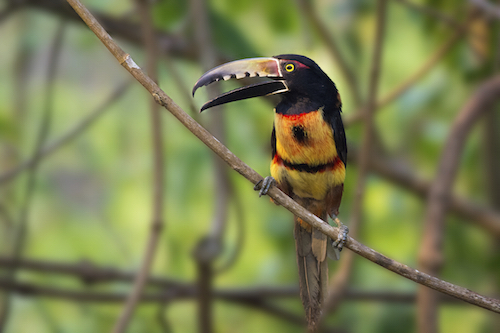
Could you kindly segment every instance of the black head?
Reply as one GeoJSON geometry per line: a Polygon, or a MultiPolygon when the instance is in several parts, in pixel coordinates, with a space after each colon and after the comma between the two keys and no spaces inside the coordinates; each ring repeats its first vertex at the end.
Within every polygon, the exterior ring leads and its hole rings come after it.
{"type": "Polygon", "coordinates": [[[236,89],[223,94],[208,102],[202,107],[201,111],[214,106],[238,100],[255,97],[276,94],[282,94],[284,100],[289,99],[307,99],[324,103],[334,103],[337,99],[337,89],[332,81],[314,61],[304,56],[292,54],[285,54],[267,58],[255,58],[239,60],[224,64],[207,72],[198,80],[193,89],[193,94],[200,87],[222,80],[237,79],[245,77],[270,77],[272,81],[263,82],[236,89]]]}
{"type": "Polygon", "coordinates": [[[284,54],[273,57],[279,60],[282,72],[282,76],[285,81],[288,88],[288,92],[282,95],[284,99],[301,100],[309,100],[315,104],[321,105],[333,103],[340,105],[339,100],[337,104],[338,92],[336,87],[333,82],[313,60],[304,56],[291,54],[284,54]]]}
{"type": "Polygon", "coordinates": [[[282,76],[286,82],[290,92],[301,94],[312,94],[314,95],[323,91],[327,88],[336,88],[333,82],[321,69],[313,60],[304,56],[291,54],[277,55],[274,58],[278,59],[282,70],[282,76]]]}

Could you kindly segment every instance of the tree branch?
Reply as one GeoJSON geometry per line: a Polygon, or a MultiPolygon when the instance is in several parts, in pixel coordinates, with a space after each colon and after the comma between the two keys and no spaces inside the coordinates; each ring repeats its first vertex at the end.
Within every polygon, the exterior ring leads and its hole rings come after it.
{"type": "MultiPolygon", "coordinates": [[[[127,298],[126,303],[113,329],[113,333],[120,333],[125,332],[145,287],[158,245],[161,233],[164,227],[163,214],[164,190],[164,166],[163,145],[161,116],[159,106],[151,100],[150,114],[152,139],[153,163],[152,196],[152,207],[150,229],[149,237],[146,246],[142,263],[138,275],[136,276],[132,290],[127,298]]],[[[147,54],[147,70],[153,81],[157,81],[157,73],[158,53],[150,9],[149,0],[138,0],[137,4],[141,18],[143,38],[147,54]]]]}
{"type": "MultiPolygon", "coordinates": [[[[370,157],[370,169],[375,173],[387,180],[409,191],[423,199],[427,198],[429,190],[431,186],[431,181],[422,179],[412,170],[407,167],[404,162],[400,160],[387,158],[378,155],[370,157]]],[[[500,212],[476,204],[469,199],[458,195],[451,195],[450,199],[449,208],[452,212],[468,220],[472,223],[479,226],[484,229],[495,237],[500,238],[500,212]]],[[[356,159],[359,149],[355,146],[349,144],[349,152],[348,163],[356,163],[356,159]]]]}
{"type": "MultiPolygon", "coordinates": [[[[10,281],[4,278],[0,278],[0,289],[6,290],[27,297],[45,297],[69,301],[80,302],[105,303],[121,303],[127,300],[127,293],[64,289],[56,287],[44,286],[26,282],[16,282],[10,281]]],[[[298,298],[299,292],[298,288],[294,287],[284,287],[280,288],[274,287],[253,287],[255,288],[225,289],[218,289],[214,290],[214,297],[222,301],[238,304],[254,306],[259,309],[263,303],[269,304],[269,299],[279,299],[298,298]]],[[[366,302],[382,302],[408,304],[414,304],[416,297],[416,293],[405,292],[349,290],[345,292],[345,300],[353,302],[359,301],[366,302]]],[[[188,299],[196,299],[198,294],[197,288],[193,283],[188,286],[181,288],[171,287],[162,292],[147,293],[143,293],[140,298],[140,303],[160,303],[185,300],[188,299]]],[[[440,298],[441,301],[449,304],[464,305],[469,305],[456,299],[442,294],[440,298]]]]}
{"type": "Polygon", "coordinates": [[[236,262],[242,251],[245,239],[245,234],[246,216],[244,213],[244,209],[243,204],[241,198],[239,194],[231,183],[229,182],[230,187],[229,191],[231,194],[231,198],[234,208],[236,215],[235,219],[237,224],[236,227],[236,235],[235,248],[225,262],[215,269],[215,274],[220,274],[232,267],[236,262]]]}
{"type": "Polygon", "coordinates": [[[13,5],[10,3],[8,3],[5,8],[1,11],[0,12],[0,24],[9,17],[13,13],[15,9],[13,5]]]}
{"type": "MultiPolygon", "coordinates": [[[[221,159],[213,155],[214,169],[214,204],[215,210],[213,214],[210,231],[197,243],[193,258],[197,261],[199,294],[198,305],[198,326],[201,333],[213,333],[213,285],[214,271],[213,262],[220,255],[223,247],[222,243],[228,220],[228,206],[230,195],[230,182],[227,167],[221,159]]],[[[212,29],[206,0],[190,0],[190,13],[194,28],[194,34],[198,51],[198,57],[204,71],[217,66],[217,59],[216,50],[213,42],[212,29]]],[[[213,135],[225,143],[225,122],[223,110],[224,107],[220,106],[210,116],[210,123],[209,128],[213,135]]],[[[209,100],[221,94],[219,86],[208,86],[209,100]]]]}
{"type": "Polygon", "coordinates": [[[406,0],[393,0],[409,8],[422,13],[426,15],[430,16],[454,29],[461,29],[462,27],[461,23],[451,16],[447,14],[437,10],[432,7],[427,6],[419,4],[406,0]]]}
{"type": "MultiPolygon", "coordinates": [[[[465,142],[471,129],[476,122],[486,111],[491,110],[492,103],[500,98],[500,74],[482,84],[476,91],[457,116],[453,124],[442,153],[437,173],[431,185],[427,201],[427,207],[424,222],[424,230],[423,239],[419,253],[419,269],[433,275],[438,275],[444,261],[442,250],[444,237],[446,212],[449,204],[451,190],[460,163],[460,159],[465,142]]],[[[437,308],[438,304],[437,295],[431,290],[419,288],[417,303],[418,307],[418,326],[419,332],[437,332],[437,308]]]]}
{"type": "MultiPolygon", "coordinates": [[[[74,264],[63,263],[51,261],[46,261],[27,259],[22,259],[16,262],[13,258],[5,257],[0,257],[0,267],[8,269],[16,265],[21,269],[37,272],[51,274],[59,274],[71,276],[79,279],[84,283],[90,285],[97,283],[122,282],[130,282],[135,279],[136,273],[121,271],[115,268],[103,267],[98,266],[93,263],[88,261],[84,261],[74,264]]],[[[155,277],[150,276],[148,279],[148,285],[160,288],[184,288],[191,285],[174,279],[155,277]]]]}
{"type": "Polygon", "coordinates": [[[500,19],[500,6],[492,4],[488,1],[482,0],[469,0],[469,2],[473,3],[476,7],[480,8],[483,12],[485,14],[491,17],[496,17],[494,18],[500,19]]]}
{"type": "MultiPolygon", "coordinates": [[[[51,287],[41,286],[28,283],[10,281],[6,279],[0,278],[0,289],[4,289],[24,296],[41,297],[47,297],[79,302],[120,303],[126,300],[128,295],[121,293],[112,293],[89,291],[88,290],[82,291],[69,290],[51,287]]],[[[226,301],[237,304],[254,308],[287,321],[301,326],[305,326],[305,321],[302,317],[263,300],[264,299],[255,297],[251,289],[243,293],[243,297],[239,297],[238,293],[230,290],[229,291],[214,292],[214,296],[226,301]]],[[[147,303],[163,303],[177,300],[192,299],[198,297],[198,292],[196,287],[192,286],[191,288],[172,289],[159,293],[141,294],[139,301],[147,303]]],[[[298,298],[298,290],[294,288],[292,296],[298,298]]],[[[337,332],[339,331],[325,328],[324,332],[337,332]]]]}
{"type": "Polygon", "coordinates": [[[362,102],[362,96],[356,75],[353,70],[349,65],[340,51],[340,49],[336,41],[330,33],[327,27],[323,24],[321,20],[315,12],[311,1],[307,0],[298,0],[299,7],[302,13],[306,18],[311,26],[315,29],[323,42],[338,65],[340,70],[346,81],[353,96],[354,103],[359,106],[362,102]]]}
{"type": "MultiPolygon", "coordinates": [[[[13,258],[0,257],[0,268],[10,268],[17,264],[19,269],[37,273],[56,274],[73,277],[80,280],[86,285],[101,283],[122,282],[133,282],[137,273],[121,271],[115,268],[98,266],[91,262],[82,262],[77,264],[24,259],[16,263],[13,258]]],[[[256,286],[252,287],[214,289],[214,297],[228,302],[260,302],[265,300],[281,298],[298,298],[299,289],[295,286],[256,286]]],[[[148,276],[148,286],[163,289],[162,293],[155,292],[151,294],[142,293],[140,302],[164,302],[167,294],[175,292],[195,298],[198,292],[195,284],[169,278],[156,276],[148,276]],[[154,299],[152,295],[157,295],[159,299],[154,299]]],[[[415,303],[416,297],[414,292],[372,291],[347,289],[345,293],[345,300],[356,301],[388,302],[403,303],[415,303]]],[[[22,292],[22,290],[41,290],[29,296],[43,296],[52,297],[46,293],[44,287],[24,282],[22,285],[29,285],[28,289],[15,284],[8,284],[4,278],[0,288],[5,289],[12,287],[14,292],[22,292]]],[[[87,301],[98,302],[103,299],[113,302],[120,302],[125,300],[126,294],[102,293],[96,293],[93,297],[89,297],[87,301]],[[102,295],[116,295],[107,297],[102,295]]],[[[449,303],[466,304],[457,299],[446,295],[442,295],[442,301],[449,303]]],[[[78,301],[78,298],[66,297],[62,289],[58,289],[63,296],[53,296],[71,300],[78,301]]],[[[74,295],[78,293],[87,293],[88,289],[83,291],[77,290],[74,295]]]]}
{"type": "MultiPolygon", "coordinates": [[[[143,45],[142,29],[140,23],[136,23],[125,19],[115,18],[108,15],[97,12],[94,15],[110,34],[114,36],[138,45],[143,45]]],[[[194,47],[190,41],[182,36],[166,33],[160,30],[155,31],[156,45],[161,53],[168,53],[175,57],[192,60],[196,60],[196,52],[194,47]]],[[[81,19],[64,0],[12,0],[19,9],[28,6],[38,8],[50,12],[70,21],[81,23],[81,19]]]]}
{"type": "Polygon", "coordinates": [[[126,91],[132,81],[121,84],[109,97],[106,101],[80,121],[75,126],[60,137],[58,139],[54,140],[43,147],[37,156],[33,156],[16,167],[7,171],[0,175],[0,185],[3,185],[14,179],[22,172],[31,168],[42,160],[56,151],[60,148],[74,139],[84,132],[87,129],[103,114],[109,109],[111,105],[119,99],[126,91]]]}
{"type": "MultiPolygon", "coordinates": [[[[465,27],[461,25],[459,29],[455,30],[452,36],[430,56],[418,70],[412,75],[393,89],[379,100],[376,102],[376,108],[379,109],[391,103],[403,94],[417,82],[430,72],[452,49],[463,37],[468,32],[467,28],[470,23],[470,19],[465,27]]],[[[344,125],[349,126],[362,120],[365,114],[366,105],[364,106],[344,118],[344,125]]]]}
{"type": "MultiPolygon", "coordinates": [[[[350,222],[349,227],[351,237],[357,237],[363,218],[363,211],[364,195],[366,187],[366,179],[368,174],[372,148],[372,143],[375,133],[374,115],[376,108],[376,101],[378,90],[386,22],[387,0],[377,0],[377,16],[375,28],[374,45],[372,56],[368,93],[367,105],[364,116],[365,124],[362,142],[361,150],[358,156],[358,176],[354,196],[350,222]]],[[[322,316],[320,322],[324,321],[328,313],[335,310],[340,303],[342,299],[352,274],[352,270],[354,259],[354,253],[350,252],[343,256],[339,269],[332,280],[328,298],[325,303],[322,316]]]]}
{"type": "MultiPolygon", "coordinates": [[[[116,58],[121,65],[149,91],[157,103],[162,105],[198,138],[236,171],[254,184],[263,179],[258,173],[243,162],[188,115],[140,69],[130,56],[120,48],[84,6],[77,0],[67,0],[101,41],[116,58]]],[[[483,308],[500,313],[500,301],[477,294],[467,289],[450,283],[411,268],[387,257],[348,237],[345,247],[375,263],[410,280],[429,287],[483,308]]],[[[338,229],[328,225],[287,196],[276,187],[272,187],[267,194],[277,203],[312,226],[335,240],[338,235],[338,229]]]]}
{"type": "MultiPolygon", "coordinates": [[[[38,161],[51,127],[54,102],[55,79],[57,72],[57,66],[63,42],[66,25],[63,19],[58,26],[51,46],[47,74],[47,82],[45,94],[45,102],[43,106],[42,114],[33,152],[33,159],[38,161]]],[[[22,203],[20,208],[19,219],[17,225],[17,232],[14,239],[12,254],[13,258],[18,262],[22,257],[28,232],[29,218],[36,186],[37,167],[39,163],[35,163],[27,177],[25,191],[22,203]]],[[[10,311],[10,296],[8,293],[0,306],[0,331],[3,331],[8,319],[10,311]]],[[[7,279],[13,281],[16,279],[17,267],[13,266],[7,275],[7,279]]]]}

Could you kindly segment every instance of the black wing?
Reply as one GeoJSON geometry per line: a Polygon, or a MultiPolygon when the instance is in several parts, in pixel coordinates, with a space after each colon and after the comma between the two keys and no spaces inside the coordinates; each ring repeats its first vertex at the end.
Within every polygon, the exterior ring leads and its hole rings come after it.
{"type": "Polygon", "coordinates": [[[271,142],[272,154],[271,159],[274,159],[274,155],[275,156],[277,151],[276,148],[276,138],[275,127],[273,123],[273,127],[271,137],[271,142]]]}
{"type": "Polygon", "coordinates": [[[329,123],[332,128],[334,135],[334,139],[338,155],[346,167],[347,163],[347,146],[345,133],[343,124],[341,116],[341,111],[340,107],[336,108],[329,109],[324,111],[324,116],[325,120],[329,123]]]}

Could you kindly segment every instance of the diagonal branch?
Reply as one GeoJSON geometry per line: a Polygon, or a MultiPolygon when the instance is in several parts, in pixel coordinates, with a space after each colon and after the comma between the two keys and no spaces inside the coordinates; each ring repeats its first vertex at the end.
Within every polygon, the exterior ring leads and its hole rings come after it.
{"type": "MultiPolygon", "coordinates": [[[[264,178],[238,158],[234,154],[187,114],[140,69],[130,56],[120,48],[85,7],[77,0],[67,0],[101,41],[116,58],[119,63],[150,92],[155,101],[164,107],[209,148],[227,163],[232,168],[254,184],[260,181],[264,178]]],[[[500,313],[500,301],[480,295],[467,289],[450,283],[416,270],[389,258],[358,242],[354,238],[348,237],[345,247],[373,262],[395,273],[413,281],[483,308],[500,313]]],[[[334,239],[338,238],[338,229],[326,224],[321,220],[298,204],[276,187],[272,187],[267,194],[277,203],[315,228],[334,239]]]]}

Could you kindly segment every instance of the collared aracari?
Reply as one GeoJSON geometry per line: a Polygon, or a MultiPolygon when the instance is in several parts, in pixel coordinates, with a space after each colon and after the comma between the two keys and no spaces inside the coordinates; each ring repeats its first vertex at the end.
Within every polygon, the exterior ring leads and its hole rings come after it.
{"type": "Polygon", "coordinates": [[[326,259],[327,255],[333,259],[337,260],[347,235],[348,229],[341,224],[337,217],[343,191],[347,153],[346,139],[341,116],[341,100],[336,86],[314,61],[304,56],[288,54],[267,58],[255,58],[233,61],[214,68],[203,75],[196,83],[193,89],[193,96],[197,89],[217,81],[250,77],[267,77],[274,80],[258,83],[236,89],[223,94],[209,101],[202,106],[200,112],[214,106],[238,100],[267,95],[280,94],[282,99],[275,109],[274,125],[271,137],[272,152],[271,173],[272,177],[266,177],[263,182],[256,185],[256,190],[260,190],[260,195],[266,194],[268,189],[274,184],[293,199],[327,223],[329,214],[341,229],[339,237],[335,242],[327,242],[327,236],[295,216],[295,231],[294,229],[299,275],[300,293],[306,314],[309,330],[314,331],[321,313],[321,306],[327,293],[328,267],[326,259]]]}

